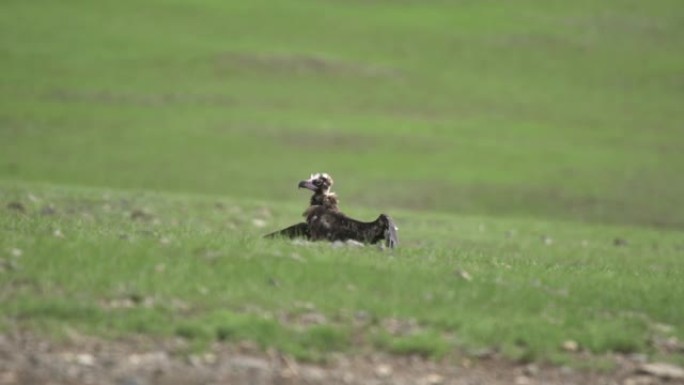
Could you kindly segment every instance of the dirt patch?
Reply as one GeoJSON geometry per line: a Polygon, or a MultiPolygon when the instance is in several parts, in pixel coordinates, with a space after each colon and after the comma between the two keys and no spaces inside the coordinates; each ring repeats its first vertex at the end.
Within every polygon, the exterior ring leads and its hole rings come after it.
{"type": "Polygon", "coordinates": [[[202,106],[231,107],[237,104],[236,100],[228,96],[217,94],[192,94],[179,92],[177,93],[158,93],[146,94],[130,92],[98,91],[78,90],[52,90],[42,96],[46,99],[66,103],[84,103],[119,106],[167,107],[165,106],[187,105],[202,106]]]}
{"type": "Polygon", "coordinates": [[[285,74],[348,76],[370,78],[386,78],[390,79],[402,77],[400,71],[389,67],[345,61],[319,55],[306,54],[247,53],[243,52],[229,52],[218,55],[214,60],[215,69],[218,74],[237,70],[285,74]]]}
{"type": "Polygon", "coordinates": [[[560,24],[593,32],[597,31],[603,34],[614,34],[622,36],[643,37],[650,37],[662,39],[668,39],[672,38],[671,31],[674,25],[659,18],[652,17],[636,14],[632,14],[616,11],[606,11],[585,17],[577,16],[569,16],[562,20],[560,24]]]}
{"type": "Polygon", "coordinates": [[[191,354],[182,339],[156,340],[137,338],[115,341],[108,341],[75,335],[60,343],[26,334],[0,335],[0,384],[69,384],[164,385],[187,384],[251,384],[255,385],[278,384],[423,384],[427,385],[470,384],[662,384],[683,384],[679,367],[662,364],[648,364],[624,357],[614,357],[616,368],[610,372],[593,372],[570,368],[531,364],[519,364],[494,357],[475,358],[463,357],[432,361],[416,356],[394,356],[373,352],[332,356],[328,363],[317,365],[299,362],[274,350],[261,351],[252,343],[232,344],[215,344],[207,352],[191,354]]]}
{"type": "Polygon", "coordinates": [[[318,131],[296,130],[284,127],[242,124],[240,125],[223,125],[214,129],[222,135],[248,135],[252,137],[258,136],[261,140],[297,150],[326,152],[337,151],[347,151],[355,153],[370,151],[376,148],[386,141],[374,136],[344,130],[318,131]]]}
{"type": "Polygon", "coordinates": [[[271,142],[277,145],[298,150],[315,151],[323,153],[338,152],[347,152],[355,154],[377,151],[394,151],[398,150],[415,153],[427,154],[452,148],[452,145],[426,137],[422,137],[414,135],[410,137],[400,134],[385,136],[366,134],[357,129],[347,129],[343,127],[336,127],[329,130],[318,130],[311,128],[294,129],[286,127],[242,124],[238,125],[224,125],[213,128],[222,135],[234,134],[247,135],[252,137],[258,136],[265,141],[271,142]]]}
{"type": "Polygon", "coordinates": [[[282,145],[302,150],[324,151],[325,152],[339,150],[349,151],[357,153],[371,150],[380,144],[380,140],[375,137],[360,134],[346,133],[338,131],[327,133],[304,132],[288,131],[281,131],[268,136],[272,139],[282,145]]]}
{"type": "MultiPolygon", "coordinates": [[[[506,34],[485,39],[485,42],[500,48],[519,49],[545,50],[551,52],[567,51],[586,52],[596,48],[591,43],[580,39],[561,36],[555,36],[548,34],[519,33],[517,34],[506,34]]],[[[531,111],[527,111],[523,110],[523,113],[534,116],[547,115],[547,113],[535,108],[531,111]]]]}

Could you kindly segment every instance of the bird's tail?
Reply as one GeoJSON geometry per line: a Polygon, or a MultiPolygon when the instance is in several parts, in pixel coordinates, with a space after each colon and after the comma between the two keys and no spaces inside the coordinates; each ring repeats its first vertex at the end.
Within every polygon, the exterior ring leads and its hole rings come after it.
{"type": "Polygon", "coordinates": [[[385,214],[381,214],[379,218],[383,223],[384,227],[384,234],[385,246],[390,248],[394,248],[398,246],[398,238],[397,231],[398,233],[398,228],[394,222],[389,216],[385,214]]]}

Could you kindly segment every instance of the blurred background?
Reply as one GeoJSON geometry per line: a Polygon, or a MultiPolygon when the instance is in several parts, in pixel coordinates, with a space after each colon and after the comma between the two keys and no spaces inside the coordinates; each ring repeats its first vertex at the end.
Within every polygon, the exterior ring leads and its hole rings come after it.
{"type": "Polygon", "coordinates": [[[0,17],[0,178],[4,180],[210,194],[271,201],[306,201],[296,182],[317,171],[332,173],[343,207],[366,206],[385,211],[395,209],[447,211],[456,214],[487,214],[539,217],[684,229],[684,17],[680,0],[530,1],[250,0],[36,1],[4,0],[0,17]]]}

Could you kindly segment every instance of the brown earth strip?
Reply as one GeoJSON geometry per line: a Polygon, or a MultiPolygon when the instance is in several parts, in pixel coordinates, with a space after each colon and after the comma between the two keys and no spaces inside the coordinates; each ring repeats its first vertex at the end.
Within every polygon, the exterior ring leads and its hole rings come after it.
{"type": "Polygon", "coordinates": [[[69,385],[96,384],[109,385],[244,384],[262,385],[273,384],[343,384],[347,385],[386,384],[460,385],[489,384],[493,385],[576,384],[636,385],[641,384],[684,384],[684,370],[674,365],[644,362],[641,357],[611,356],[616,368],[610,371],[593,371],[537,364],[522,364],[491,356],[450,358],[437,361],[430,361],[417,356],[395,356],[374,352],[362,352],[352,355],[335,355],[325,364],[302,363],[271,349],[264,352],[247,342],[236,344],[215,344],[205,353],[188,353],[188,347],[182,339],[154,340],[139,337],[109,342],[72,333],[65,341],[57,342],[24,333],[0,335],[0,385],[60,384],[69,385]]]}

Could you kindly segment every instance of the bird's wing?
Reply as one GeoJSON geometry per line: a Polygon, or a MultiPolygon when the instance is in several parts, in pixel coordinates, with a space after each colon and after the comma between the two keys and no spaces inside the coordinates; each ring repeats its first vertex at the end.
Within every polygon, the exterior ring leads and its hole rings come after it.
{"type": "Polygon", "coordinates": [[[264,236],[266,238],[284,237],[289,238],[304,238],[309,239],[311,235],[310,234],[308,223],[302,222],[297,224],[293,225],[281,230],[270,233],[264,236]]]}
{"type": "Polygon", "coordinates": [[[310,213],[307,219],[311,238],[315,240],[326,239],[329,241],[345,241],[350,239],[365,243],[375,244],[382,241],[388,247],[393,248],[398,245],[397,227],[389,216],[382,214],[374,222],[362,222],[349,217],[338,211],[327,210],[322,207],[310,213]]]}

